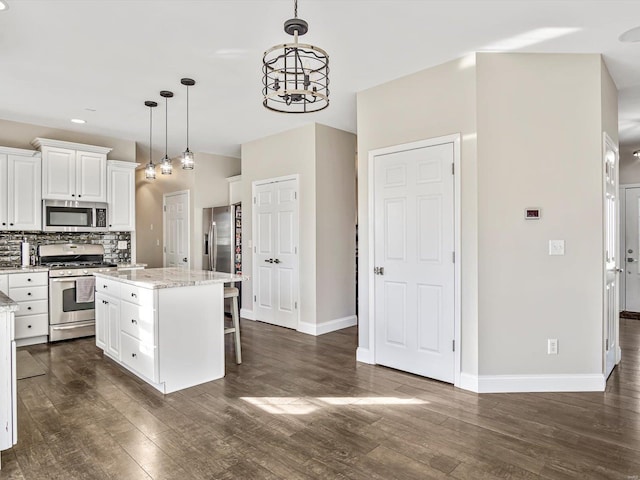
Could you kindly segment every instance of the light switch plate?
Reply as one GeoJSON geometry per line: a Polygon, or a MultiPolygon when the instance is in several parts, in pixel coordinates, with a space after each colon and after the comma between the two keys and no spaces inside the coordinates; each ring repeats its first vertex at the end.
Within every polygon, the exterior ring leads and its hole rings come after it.
{"type": "Polygon", "coordinates": [[[565,253],[565,241],[563,240],[549,240],[549,255],[564,255],[565,253]]]}
{"type": "Polygon", "coordinates": [[[118,241],[117,248],[120,250],[125,250],[127,247],[127,241],[118,241]]]}

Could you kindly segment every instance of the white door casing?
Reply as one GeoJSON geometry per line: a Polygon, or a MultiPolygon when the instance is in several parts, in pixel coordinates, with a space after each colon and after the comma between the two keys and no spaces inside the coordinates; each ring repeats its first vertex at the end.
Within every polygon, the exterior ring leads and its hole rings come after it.
{"type": "Polygon", "coordinates": [[[190,197],[188,189],[187,191],[172,192],[163,196],[163,210],[164,266],[190,269],[190,197]]]}
{"type": "Polygon", "coordinates": [[[609,376],[615,366],[619,361],[619,312],[618,277],[619,271],[618,251],[619,247],[618,236],[618,147],[606,133],[603,136],[603,177],[604,187],[603,191],[604,245],[604,287],[603,310],[603,335],[604,367],[605,379],[609,376]]]}
{"type": "Polygon", "coordinates": [[[296,176],[253,182],[253,222],[254,242],[253,261],[254,315],[257,320],[297,330],[299,318],[298,298],[299,286],[298,238],[299,234],[298,201],[298,178],[296,176]]]}
{"type": "Polygon", "coordinates": [[[625,221],[623,250],[620,257],[624,259],[624,262],[619,262],[624,265],[624,289],[623,293],[624,299],[624,309],[633,312],[640,312],[640,198],[640,186],[638,187],[624,189],[624,207],[625,213],[623,221],[625,221]]]}
{"type": "Polygon", "coordinates": [[[455,174],[460,168],[460,134],[455,134],[376,150],[369,152],[369,267],[369,338],[366,344],[359,347],[359,361],[383,364],[460,385],[460,329],[460,176],[455,174]],[[383,267],[384,275],[374,275],[374,267],[383,267]],[[432,236],[434,229],[440,232],[432,236]]]}

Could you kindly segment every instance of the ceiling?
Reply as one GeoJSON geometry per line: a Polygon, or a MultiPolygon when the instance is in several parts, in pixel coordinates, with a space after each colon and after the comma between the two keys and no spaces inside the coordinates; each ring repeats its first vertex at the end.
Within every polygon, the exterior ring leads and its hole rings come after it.
{"type": "Polygon", "coordinates": [[[158,94],[163,89],[175,91],[175,97],[169,100],[169,154],[174,157],[185,148],[185,91],[179,78],[192,77],[198,82],[190,91],[191,121],[191,150],[238,156],[242,143],[314,121],[356,132],[356,92],[476,51],[602,53],[619,90],[621,144],[640,144],[640,43],[620,43],[618,35],[640,24],[640,1],[450,0],[299,0],[299,16],[309,22],[310,30],[303,40],[323,48],[330,54],[331,106],[316,114],[286,115],[267,111],[261,104],[261,60],[264,49],[291,39],[282,30],[283,21],[293,16],[293,0],[8,0],[9,9],[0,13],[0,118],[127,139],[148,145],[149,116],[144,100],[156,100],[161,104],[154,112],[154,145],[164,144],[164,101],[158,94]],[[70,118],[86,119],[84,126],[71,123],[70,118]]]}

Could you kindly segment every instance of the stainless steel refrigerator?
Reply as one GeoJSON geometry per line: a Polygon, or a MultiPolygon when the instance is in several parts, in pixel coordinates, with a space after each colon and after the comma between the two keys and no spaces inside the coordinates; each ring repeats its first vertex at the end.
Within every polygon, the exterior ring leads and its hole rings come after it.
{"type": "MultiPolygon", "coordinates": [[[[203,209],[203,269],[222,272],[241,274],[242,270],[241,225],[242,216],[241,204],[235,204],[226,206],[203,209]]],[[[235,286],[239,288],[241,284],[238,282],[235,286]]]]}

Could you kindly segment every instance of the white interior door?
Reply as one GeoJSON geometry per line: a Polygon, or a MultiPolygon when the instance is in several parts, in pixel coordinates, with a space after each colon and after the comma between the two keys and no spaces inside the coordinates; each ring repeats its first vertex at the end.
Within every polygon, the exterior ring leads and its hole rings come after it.
{"type": "Polygon", "coordinates": [[[177,192],[164,195],[164,267],[175,267],[188,269],[190,266],[190,254],[189,250],[190,242],[189,209],[189,191],[177,192]]]}
{"type": "Polygon", "coordinates": [[[444,144],[396,152],[374,157],[374,250],[376,274],[375,281],[375,363],[448,382],[454,383],[455,293],[454,244],[454,178],[452,168],[454,161],[454,143],[444,144]]]}
{"type": "Polygon", "coordinates": [[[625,290],[624,294],[625,298],[625,310],[636,312],[640,312],[640,234],[640,187],[628,188],[625,191],[625,229],[624,260],[625,290]]]}
{"type": "MultiPolygon", "coordinates": [[[[618,218],[618,203],[617,199],[618,187],[618,154],[616,145],[605,134],[604,139],[603,173],[604,177],[604,197],[605,257],[604,325],[604,340],[605,376],[608,377],[617,363],[619,313],[618,302],[619,298],[618,293],[618,230],[617,226],[618,218]]],[[[637,265],[632,265],[637,271],[637,265]]]]}
{"type": "Polygon", "coordinates": [[[253,210],[255,246],[254,251],[254,311],[257,320],[289,328],[298,328],[298,193],[297,178],[266,183],[254,184],[254,206],[253,210]]]}

